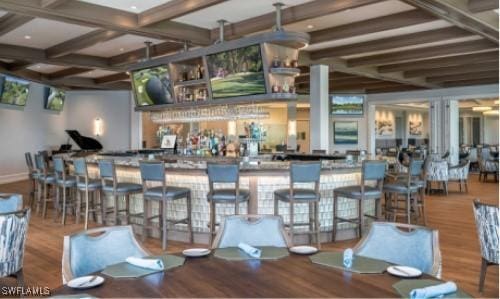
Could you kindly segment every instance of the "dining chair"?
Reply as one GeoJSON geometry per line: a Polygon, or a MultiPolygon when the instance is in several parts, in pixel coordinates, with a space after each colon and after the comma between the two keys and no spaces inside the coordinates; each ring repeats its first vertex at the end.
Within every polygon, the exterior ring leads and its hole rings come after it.
{"type": "Polygon", "coordinates": [[[28,168],[28,177],[31,183],[30,197],[29,206],[33,208],[33,206],[35,203],[36,196],[38,185],[37,183],[39,174],[35,167],[32,156],[30,152],[26,152],[25,154],[25,158],[26,164],[28,168]]]}
{"type": "Polygon", "coordinates": [[[76,185],[76,177],[67,175],[67,169],[65,161],[62,157],[54,157],[53,159],[55,179],[56,197],[54,207],[54,220],[56,220],[60,209],[62,216],[62,224],[65,225],[67,209],[68,207],[72,208],[75,207],[74,201],[75,199],[74,193],[76,185]],[[71,196],[72,201],[71,203],[67,197],[68,192],[71,196]],[[61,197],[60,193],[62,190],[62,204],[60,201],[61,197]]]}
{"type": "Polygon", "coordinates": [[[427,274],[440,278],[441,276],[441,255],[439,247],[439,242],[438,231],[426,227],[399,223],[379,222],[373,222],[369,232],[365,237],[363,237],[353,249],[355,255],[383,260],[387,262],[416,268],[427,274]]]}
{"type": "Polygon", "coordinates": [[[45,218],[47,210],[47,204],[50,202],[55,202],[53,197],[49,198],[50,194],[49,186],[50,187],[55,185],[55,177],[53,173],[49,172],[46,158],[43,154],[39,153],[35,155],[35,164],[39,174],[38,179],[39,185],[41,189],[38,193],[37,204],[37,212],[41,211],[40,210],[40,205],[42,205],[42,218],[45,218]]]}
{"type": "Polygon", "coordinates": [[[439,188],[440,185],[445,194],[448,195],[448,184],[449,174],[448,172],[449,168],[447,160],[440,160],[438,161],[428,161],[428,162],[425,168],[425,176],[427,187],[428,193],[432,192],[433,183],[437,183],[439,188]]]}
{"type": "Polygon", "coordinates": [[[23,208],[23,202],[22,195],[20,194],[16,194],[0,193],[0,213],[8,213],[20,210],[23,208]]]}
{"type": "Polygon", "coordinates": [[[358,227],[358,233],[359,237],[362,237],[362,231],[364,227],[364,217],[367,216],[376,219],[380,219],[381,205],[381,201],[383,186],[387,164],[385,161],[365,160],[362,163],[361,178],[360,185],[355,185],[339,187],[333,190],[333,220],[332,241],[334,242],[336,238],[337,226],[338,222],[346,222],[355,223],[358,227]],[[349,199],[356,200],[358,208],[358,217],[349,219],[342,218],[337,215],[337,210],[339,199],[339,197],[349,199]],[[363,204],[367,200],[375,200],[375,215],[365,215],[363,208],[363,204]],[[369,186],[370,182],[374,182],[376,186],[369,186]]]}
{"type": "Polygon", "coordinates": [[[490,158],[490,149],[488,148],[482,148],[478,153],[479,175],[479,181],[481,181],[481,177],[484,181],[486,181],[488,177],[491,173],[494,177],[496,182],[497,180],[498,182],[498,176],[499,166],[498,159],[494,159],[490,158]]]}
{"type": "Polygon", "coordinates": [[[15,276],[17,280],[17,285],[21,287],[24,286],[23,264],[25,244],[30,216],[30,208],[6,213],[0,213],[0,277],[15,276]]]}
{"type": "Polygon", "coordinates": [[[494,205],[485,204],[476,199],[473,204],[474,215],[479,239],[482,258],[479,282],[479,292],[482,292],[484,288],[484,283],[488,266],[493,265],[499,265],[499,236],[500,232],[499,223],[499,207],[494,205]]]}
{"type": "Polygon", "coordinates": [[[448,182],[455,182],[459,184],[459,189],[461,193],[462,191],[462,186],[463,186],[466,193],[468,193],[468,178],[470,166],[470,161],[466,160],[461,161],[458,165],[453,166],[449,166],[448,173],[448,182]]]}
{"type": "Polygon", "coordinates": [[[209,220],[210,229],[209,244],[211,244],[215,235],[216,221],[216,210],[217,204],[234,204],[234,214],[239,215],[239,205],[242,203],[247,202],[247,215],[248,213],[248,202],[250,198],[250,194],[249,190],[240,188],[239,177],[239,163],[207,163],[207,171],[209,182],[209,191],[207,195],[207,199],[210,204],[210,222],[209,220]],[[216,184],[230,184],[235,187],[230,187],[216,188],[216,184]]]}
{"type": "Polygon", "coordinates": [[[280,216],[266,215],[231,215],[229,216],[225,216],[219,231],[212,244],[212,248],[238,247],[238,243],[244,243],[255,246],[290,247],[291,243],[285,231],[283,221],[280,216]]]}
{"type": "Polygon", "coordinates": [[[309,226],[307,233],[310,237],[309,243],[313,242],[311,236],[315,235],[317,246],[320,249],[320,230],[319,207],[321,196],[319,189],[320,185],[321,162],[292,162],[290,165],[289,184],[289,188],[274,190],[274,215],[279,216],[279,202],[281,201],[289,204],[289,228],[290,240],[293,245],[294,239],[294,226],[309,226]],[[308,223],[294,223],[294,208],[295,204],[304,204],[308,204],[309,212],[309,219],[308,223]],[[295,188],[296,183],[307,184],[314,184],[314,188],[295,188]]]}
{"type": "Polygon", "coordinates": [[[159,218],[159,225],[162,232],[162,247],[164,251],[167,247],[167,223],[178,224],[186,224],[189,237],[189,242],[193,244],[193,236],[191,211],[191,190],[188,188],[172,186],[166,186],[165,162],[161,161],[140,161],[139,166],[141,175],[143,195],[143,212],[142,239],[144,242],[147,235],[147,230],[155,227],[149,224],[152,218],[159,218]],[[182,219],[168,219],[167,214],[168,203],[182,199],[186,199],[186,217],[182,219]],[[151,217],[149,214],[150,210],[149,204],[152,200],[160,204],[159,214],[151,217]],[[151,183],[161,184],[158,186],[150,186],[151,183]]]}
{"type": "Polygon", "coordinates": [[[98,179],[91,179],[88,174],[87,162],[85,158],[78,158],[73,160],[74,171],[74,175],[76,179],[77,198],[76,209],[76,222],[78,225],[81,215],[82,199],[81,195],[83,192],[85,196],[84,201],[84,226],[85,230],[88,229],[88,219],[91,211],[95,222],[97,219],[96,212],[99,206],[101,213],[101,221],[103,225],[105,223],[107,212],[105,197],[101,195],[102,182],[98,179]]]}
{"type": "Polygon", "coordinates": [[[62,261],[62,271],[63,285],[75,278],[87,275],[102,270],[108,266],[123,262],[129,257],[142,257],[151,255],[136,241],[131,226],[113,226],[111,227],[101,227],[83,231],[72,235],[64,236],[64,243],[62,261]]]}

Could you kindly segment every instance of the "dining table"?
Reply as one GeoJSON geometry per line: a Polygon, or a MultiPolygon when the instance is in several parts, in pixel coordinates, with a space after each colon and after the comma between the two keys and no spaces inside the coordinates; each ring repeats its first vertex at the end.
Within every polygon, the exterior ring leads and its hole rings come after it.
{"type": "MultiPolygon", "coordinates": [[[[192,298],[211,297],[230,297],[234,298],[253,297],[281,298],[286,297],[293,298],[304,297],[342,297],[359,298],[363,297],[396,298],[401,297],[392,286],[401,279],[385,272],[380,274],[360,274],[340,269],[312,263],[308,256],[291,253],[289,256],[276,260],[259,260],[231,261],[211,256],[192,258],[186,258],[184,265],[167,271],[152,274],[138,278],[114,278],[98,273],[105,278],[104,284],[96,287],[83,290],[73,289],[64,285],[52,291],[52,295],[72,295],[83,294],[102,298],[117,297],[140,298],[153,297],[188,297],[192,298]]],[[[424,274],[419,278],[428,279],[434,279],[431,275],[424,274]]]]}

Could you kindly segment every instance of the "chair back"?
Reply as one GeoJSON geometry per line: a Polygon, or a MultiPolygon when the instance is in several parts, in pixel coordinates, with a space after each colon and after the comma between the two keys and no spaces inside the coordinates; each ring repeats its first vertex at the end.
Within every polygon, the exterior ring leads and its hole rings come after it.
{"type": "Polygon", "coordinates": [[[207,171],[209,182],[214,183],[236,183],[239,179],[239,163],[207,163],[207,171]]]}
{"type": "Polygon", "coordinates": [[[484,259],[491,263],[499,264],[499,207],[497,206],[482,203],[476,199],[473,204],[474,213],[477,230],[480,243],[481,254],[484,259]]]}
{"type": "Polygon", "coordinates": [[[72,279],[78,277],[102,270],[110,265],[123,262],[130,256],[141,257],[149,255],[139,244],[135,238],[131,226],[115,226],[111,227],[102,227],[80,232],[75,234],[64,237],[64,245],[62,263],[63,284],[65,284],[72,279]]]}
{"type": "Polygon", "coordinates": [[[139,164],[140,169],[141,177],[143,181],[144,182],[148,181],[163,182],[165,181],[165,163],[162,161],[140,161],[139,164]]]}
{"type": "Polygon", "coordinates": [[[263,246],[286,247],[290,244],[284,229],[282,218],[280,216],[268,215],[234,215],[224,217],[224,220],[211,248],[216,248],[237,247],[240,242],[248,244],[252,246],[263,246]]]}
{"type": "Polygon", "coordinates": [[[354,248],[355,255],[358,255],[382,260],[400,265],[410,266],[418,269],[425,273],[435,276],[439,278],[441,273],[441,256],[439,246],[438,231],[424,227],[406,224],[381,222],[373,222],[369,232],[354,248]],[[400,229],[406,229],[406,232],[400,229]]]}
{"type": "Polygon", "coordinates": [[[422,159],[413,159],[410,161],[409,168],[409,172],[412,177],[421,177],[423,172],[424,168],[425,161],[422,159]]]}
{"type": "Polygon", "coordinates": [[[28,168],[30,173],[33,173],[35,170],[31,153],[30,152],[26,152],[25,154],[25,158],[26,164],[28,168]]]}
{"type": "Polygon", "coordinates": [[[319,183],[321,170],[321,162],[292,162],[290,165],[290,175],[291,183],[319,183]]]}
{"type": "Polygon", "coordinates": [[[74,160],[73,159],[74,172],[75,176],[80,177],[88,177],[88,173],[86,159],[84,158],[78,158],[74,160]]]}
{"type": "Polygon", "coordinates": [[[23,268],[24,251],[30,216],[30,208],[7,213],[0,213],[0,277],[5,277],[16,273],[23,268]]]}
{"type": "Polygon", "coordinates": [[[44,156],[38,153],[39,154],[35,154],[35,163],[37,170],[41,172],[41,173],[45,173],[47,169],[47,165],[44,156]]]}
{"type": "Polygon", "coordinates": [[[8,213],[16,211],[21,210],[23,206],[23,202],[22,195],[20,194],[12,194],[0,193],[0,213],[8,213]]]}
{"type": "Polygon", "coordinates": [[[363,181],[366,180],[375,180],[379,181],[384,179],[387,166],[387,162],[386,161],[374,160],[364,160],[362,163],[362,171],[363,181]]]}
{"type": "Polygon", "coordinates": [[[66,178],[66,168],[65,161],[60,157],[55,157],[53,158],[54,170],[55,176],[57,181],[62,180],[64,181],[66,178]]]}
{"type": "Polygon", "coordinates": [[[429,161],[426,167],[425,172],[426,180],[429,181],[448,181],[448,162],[446,161],[429,161]]]}

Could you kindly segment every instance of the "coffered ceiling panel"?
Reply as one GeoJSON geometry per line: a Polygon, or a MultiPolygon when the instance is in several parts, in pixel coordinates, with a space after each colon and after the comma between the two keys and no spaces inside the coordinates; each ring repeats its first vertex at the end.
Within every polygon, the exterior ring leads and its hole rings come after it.
{"type": "Polygon", "coordinates": [[[110,57],[141,48],[145,48],[144,41],[150,41],[154,44],[160,43],[164,41],[145,37],[134,35],[129,34],[101,43],[95,45],[78,51],[78,53],[83,54],[95,56],[106,57],[110,57]]]}
{"type": "Polygon", "coordinates": [[[79,76],[77,77],[93,78],[97,78],[114,74],[118,73],[116,72],[104,70],[93,70],[91,71],[77,75],[79,76]]]}
{"type": "Polygon", "coordinates": [[[172,0],[80,0],[80,1],[98,5],[105,6],[126,11],[134,13],[140,13],[147,10],[171,1],[172,0]]]}
{"type": "Polygon", "coordinates": [[[45,64],[36,64],[29,67],[28,68],[28,69],[45,74],[48,74],[56,72],[68,68],[64,66],[53,65],[45,64]]]}

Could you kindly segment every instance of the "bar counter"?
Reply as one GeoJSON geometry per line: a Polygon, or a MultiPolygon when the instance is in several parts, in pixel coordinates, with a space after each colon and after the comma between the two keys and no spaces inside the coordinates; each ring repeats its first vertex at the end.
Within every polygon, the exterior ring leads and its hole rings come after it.
{"type": "MultiPolygon", "coordinates": [[[[170,156],[156,156],[155,159],[161,159],[165,161],[167,185],[191,188],[192,194],[192,218],[195,243],[208,243],[209,206],[206,196],[209,190],[208,177],[206,173],[206,161],[240,161],[240,188],[249,189],[251,194],[248,210],[252,214],[274,214],[274,203],[273,194],[274,190],[289,187],[289,162],[271,161],[270,156],[263,156],[244,162],[237,158],[193,157],[168,155],[170,156]]],[[[361,179],[360,164],[341,161],[322,161],[322,169],[320,181],[321,202],[320,206],[321,240],[326,241],[331,240],[333,209],[333,189],[342,186],[359,184],[361,179]]],[[[89,165],[89,176],[94,178],[98,176],[97,159],[113,159],[117,167],[117,177],[118,181],[141,183],[140,173],[138,167],[140,159],[147,159],[147,156],[109,156],[93,155],[86,158],[89,165]]],[[[338,216],[345,218],[357,217],[357,201],[340,199],[338,206],[338,216]]],[[[184,199],[168,203],[168,218],[184,218],[186,214],[186,207],[184,199]]],[[[187,241],[187,230],[185,225],[179,224],[169,230],[169,239],[187,241]]],[[[338,228],[337,239],[347,239],[355,236],[354,226],[349,223],[339,223],[338,228]]],[[[308,204],[296,205],[295,212],[295,222],[307,222],[309,217],[308,204]]],[[[221,216],[234,213],[234,204],[217,204],[217,223],[220,223],[221,216]]],[[[131,213],[142,213],[142,195],[133,195],[131,199],[131,213]]],[[[280,203],[279,210],[286,224],[289,219],[289,213],[288,204],[280,203]]],[[[364,211],[369,214],[374,214],[374,201],[368,199],[364,204],[364,211]]],[[[297,227],[296,243],[306,242],[306,235],[300,235],[301,228],[297,227]]],[[[245,214],[247,210],[247,204],[240,204],[240,213],[245,214]]],[[[297,187],[313,188],[312,184],[297,184],[297,187]]],[[[140,224],[142,220],[138,218],[132,220],[135,224],[140,224]]],[[[157,214],[158,208],[153,203],[153,213],[157,214]]],[[[224,188],[224,183],[219,185],[224,188]]]]}

